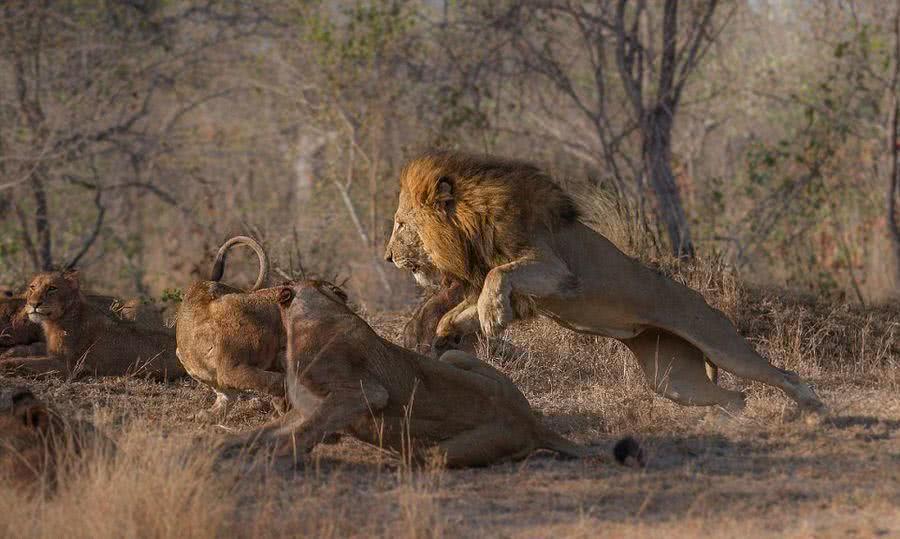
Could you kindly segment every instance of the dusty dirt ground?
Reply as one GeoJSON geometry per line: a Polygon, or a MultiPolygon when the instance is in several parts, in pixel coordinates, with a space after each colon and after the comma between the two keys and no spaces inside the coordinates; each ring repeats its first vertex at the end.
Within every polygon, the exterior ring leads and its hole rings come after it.
{"type": "MultiPolygon", "coordinates": [[[[900,381],[897,349],[898,315],[889,311],[856,312],[843,307],[780,302],[760,296],[749,303],[735,302],[730,310],[754,344],[778,365],[795,369],[814,383],[832,413],[818,424],[794,417],[789,401],[776,391],[758,384],[743,384],[726,375],[722,383],[747,389],[749,407],[737,417],[716,410],[680,407],[649,392],[624,349],[609,340],[576,335],[547,323],[525,325],[507,334],[507,342],[483,344],[480,353],[512,376],[547,423],[570,438],[610,449],[617,438],[632,434],[643,444],[649,461],[643,470],[620,466],[610,457],[565,462],[540,453],[523,462],[469,470],[415,469],[392,456],[349,439],[318,447],[309,463],[299,468],[263,457],[213,462],[214,446],[230,432],[244,431],[272,417],[268,400],[247,395],[222,424],[209,426],[190,417],[213,402],[212,392],[189,380],[169,385],[123,378],[77,380],[4,378],[0,384],[25,384],[64,412],[92,418],[123,447],[117,461],[83,471],[52,493],[16,503],[0,522],[0,529],[22,536],[84,535],[205,536],[275,536],[284,534],[317,536],[502,537],[599,536],[815,537],[900,536],[900,381]]],[[[370,317],[385,335],[395,334],[397,318],[370,317]]],[[[0,484],[0,502],[20,497],[0,484]]]]}

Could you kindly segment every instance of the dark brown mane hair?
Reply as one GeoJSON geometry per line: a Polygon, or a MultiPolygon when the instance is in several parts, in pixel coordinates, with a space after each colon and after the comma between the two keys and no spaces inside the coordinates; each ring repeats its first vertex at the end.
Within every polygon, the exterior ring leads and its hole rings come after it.
{"type": "Polygon", "coordinates": [[[455,151],[431,150],[408,162],[401,172],[401,199],[414,207],[419,234],[426,250],[438,269],[463,281],[470,286],[479,288],[490,268],[512,261],[528,248],[534,232],[540,229],[553,230],[570,225],[580,217],[575,203],[550,176],[534,165],[526,162],[487,155],[479,155],[455,151]]]}

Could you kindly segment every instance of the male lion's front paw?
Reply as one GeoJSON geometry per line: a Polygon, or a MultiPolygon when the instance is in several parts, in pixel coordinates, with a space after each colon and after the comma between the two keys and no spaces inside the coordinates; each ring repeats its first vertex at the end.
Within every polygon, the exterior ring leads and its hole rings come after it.
{"type": "Polygon", "coordinates": [[[495,337],[499,336],[504,328],[513,318],[512,308],[508,294],[496,293],[490,293],[486,290],[480,295],[477,306],[480,324],[484,334],[489,337],[495,337]]]}

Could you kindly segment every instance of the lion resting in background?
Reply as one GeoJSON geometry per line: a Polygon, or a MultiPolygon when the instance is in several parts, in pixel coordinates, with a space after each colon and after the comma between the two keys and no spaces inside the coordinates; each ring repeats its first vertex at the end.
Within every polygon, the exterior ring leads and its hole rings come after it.
{"type": "Polygon", "coordinates": [[[270,395],[276,399],[276,408],[283,408],[284,378],[281,354],[285,346],[285,337],[277,302],[278,288],[260,289],[266,279],[268,271],[268,259],[260,244],[251,238],[239,235],[227,241],[218,251],[210,280],[195,282],[187,291],[176,317],[177,354],[188,373],[196,380],[213,388],[217,396],[212,408],[198,415],[203,419],[218,419],[227,415],[229,402],[239,391],[254,390],[270,395]],[[227,253],[234,245],[246,245],[256,252],[260,265],[257,281],[250,292],[244,292],[221,283],[227,253]]]}
{"type": "Polygon", "coordinates": [[[61,272],[40,273],[34,277],[25,295],[24,311],[30,320],[41,325],[46,345],[46,355],[19,357],[4,357],[0,362],[0,371],[20,370],[35,374],[59,372],[69,375],[90,374],[100,376],[145,375],[160,379],[173,379],[185,374],[175,355],[175,339],[171,331],[147,327],[141,323],[119,319],[107,309],[97,308],[85,299],[81,292],[77,270],[68,270],[61,272]]]}
{"type": "MultiPolygon", "coordinates": [[[[0,358],[18,356],[34,356],[46,354],[46,347],[43,341],[43,334],[40,324],[31,321],[24,309],[26,303],[24,294],[19,294],[9,289],[0,289],[0,358]]],[[[163,317],[155,306],[145,304],[139,300],[133,299],[122,303],[116,298],[110,296],[93,294],[84,294],[85,300],[97,309],[110,310],[124,320],[134,321],[161,330],[164,326],[163,317]]]]}
{"type": "Polygon", "coordinates": [[[113,450],[114,444],[86,421],[72,420],[65,418],[36,398],[30,390],[22,387],[0,389],[0,480],[8,481],[19,487],[31,487],[43,479],[52,485],[57,467],[67,459],[80,454],[91,447],[113,450]]]}
{"type": "Polygon", "coordinates": [[[753,350],[721,312],[708,305],[699,293],[655,272],[622,253],[611,242],[579,221],[579,212],[571,198],[537,167],[516,161],[451,152],[431,152],[409,162],[401,173],[401,188],[393,231],[385,255],[399,267],[416,267],[420,275],[444,273],[467,284],[468,297],[444,316],[437,329],[436,347],[446,347],[449,340],[481,330],[490,337],[498,334],[509,322],[542,313],[564,326],[575,331],[618,338],[634,353],[653,390],[685,405],[721,405],[735,410],[744,406],[744,394],[719,387],[706,376],[705,360],[736,375],[780,388],[804,410],[820,410],[824,407],[812,389],[795,373],[776,368],[753,350]],[[409,245],[419,242],[428,259],[398,262],[395,250],[414,252],[409,245]]]}
{"type": "MultiPolygon", "coordinates": [[[[330,435],[345,431],[364,442],[419,458],[435,455],[450,467],[478,466],[525,458],[537,449],[547,449],[571,458],[597,454],[591,449],[576,445],[543,426],[533,414],[526,399],[510,379],[486,363],[461,351],[448,351],[439,361],[413,352],[383,339],[346,305],[346,295],[337,287],[324,281],[306,281],[281,289],[279,300],[288,337],[287,368],[287,391],[294,409],[273,423],[239,438],[229,448],[241,447],[249,443],[277,443],[279,455],[302,457],[330,435]]],[[[617,446],[616,457],[623,461],[630,456],[640,461],[639,447],[628,438],[617,446]]]]}

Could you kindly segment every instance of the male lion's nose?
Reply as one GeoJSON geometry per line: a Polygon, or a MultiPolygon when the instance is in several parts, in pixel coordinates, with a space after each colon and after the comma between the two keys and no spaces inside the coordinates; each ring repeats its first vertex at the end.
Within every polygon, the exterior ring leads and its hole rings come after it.
{"type": "Polygon", "coordinates": [[[31,307],[34,309],[35,309],[39,308],[42,304],[42,302],[37,302],[35,303],[31,303],[31,307]]]}
{"type": "Polygon", "coordinates": [[[393,259],[391,249],[387,248],[385,252],[384,257],[387,262],[389,262],[393,263],[393,259]]]}

